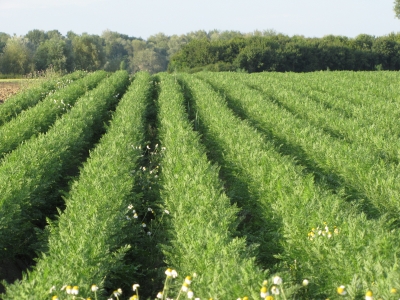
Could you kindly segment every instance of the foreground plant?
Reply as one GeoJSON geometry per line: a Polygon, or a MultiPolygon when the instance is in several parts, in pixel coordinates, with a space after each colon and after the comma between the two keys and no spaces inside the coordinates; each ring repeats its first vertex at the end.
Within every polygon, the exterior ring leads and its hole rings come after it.
{"type": "MultiPolygon", "coordinates": [[[[167,261],[185,274],[197,273],[196,281],[193,288],[201,298],[236,298],[244,294],[250,295],[256,293],[258,283],[265,274],[256,267],[251,250],[246,247],[245,238],[234,238],[236,221],[237,207],[231,204],[228,198],[222,191],[222,186],[218,176],[218,169],[209,163],[204,150],[185,113],[184,98],[179,86],[171,75],[160,74],[160,91],[158,104],[160,140],[166,149],[161,162],[163,167],[161,196],[164,207],[171,212],[164,225],[167,232],[168,242],[163,247],[167,261]],[[241,282],[233,286],[232,282],[241,282]]],[[[162,292],[160,296],[166,298],[162,292]]]]}
{"type": "MultiPolygon", "coordinates": [[[[136,168],[141,151],[132,147],[132,143],[141,144],[144,138],[144,119],[150,87],[149,75],[145,73],[137,75],[135,80],[119,104],[107,132],[102,138],[96,148],[91,151],[90,157],[81,170],[79,178],[75,181],[69,194],[66,198],[66,209],[60,215],[56,221],[49,221],[49,251],[40,257],[33,271],[26,275],[21,281],[7,287],[6,293],[3,299],[16,299],[28,291],[34,299],[43,299],[44,291],[49,282],[57,286],[67,282],[73,282],[80,287],[79,293],[85,295],[95,288],[95,295],[104,295],[106,285],[111,286],[110,282],[104,281],[108,274],[116,274],[125,268],[124,257],[131,248],[129,243],[136,240],[140,234],[140,227],[132,227],[131,221],[126,219],[126,209],[130,203],[136,204],[138,197],[132,193],[135,182],[130,171],[136,168]],[[99,289],[93,287],[87,283],[95,282],[99,289]]],[[[117,289],[112,293],[112,297],[120,297],[121,292],[117,289]]],[[[120,80],[128,77],[114,78],[120,80]]]]}

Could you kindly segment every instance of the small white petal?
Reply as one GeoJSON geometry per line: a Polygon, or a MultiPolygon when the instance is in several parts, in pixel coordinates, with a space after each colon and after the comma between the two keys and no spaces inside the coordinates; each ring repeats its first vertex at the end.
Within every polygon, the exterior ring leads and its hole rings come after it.
{"type": "Polygon", "coordinates": [[[275,276],[273,279],[273,283],[276,285],[281,285],[282,283],[282,278],[278,276],[275,276]]]}

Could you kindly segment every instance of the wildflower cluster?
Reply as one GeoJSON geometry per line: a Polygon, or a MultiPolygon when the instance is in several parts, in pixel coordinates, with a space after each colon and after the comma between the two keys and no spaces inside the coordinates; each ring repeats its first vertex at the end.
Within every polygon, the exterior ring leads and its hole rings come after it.
{"type": "Polygon", "coordinates": [[[120,288],[116,289],[118,290],[114,290],[112,294],[108,300],[112,300],[114,296],[117,300],[119,300],[119,295],[120,297],[122,293],[122,289],[120,288]]]}
{"type": "MultiPolygon", "coordinates": [[[[78,296],[79,294],[79,287],[77,286],[65,285],[60,289],[60,293],[56,294],[56,288],[54,285],[50,290],[50,294],[53,294],[51,300],[74,299],[79,300],[90,300],[93,298],[89,297],[84,297],[78,296]]],[[[113,299],[119,300],[119,296],[121,296],[123,292],[121,288],[116,289],[118,290],[113,291],[111,295],[109,296],[108,300],[115,300],[113,299]]],[[[99,287],[95,284],[93,284],[90,289],[90,290],[94,295],[94,299],[97,300],[97,293],[99,289],[99,287]]],[[[137,298],[134,299],[138,299],[138,292],[137,294],[137,298]]],[[[140,285],[133,285],[137,287],[140,285]]]]}
{"type": "Polygon", "coordinates": [[[72,107],[72,105],[63,102],[63,100],[62,98],[59,102],[55,99],[53,100],[56,105],[58,104],[57,108],[62,109],[60,110],[66,111],[70,110],[72,107]]]}
{"type": "Polygon", "coordinates": [[[346,289],[344,285],[342,285],[337,288],[337,293],[342,296],[345,296],[347,293],[346,289]]]}
{"type": "Polygon", "coordinates": [[[339,230],[336,225],[333,228],[333,232],[328,226],[327,222],[324,222],[322,227],[318,226],[317,228],[312,228],[310,232],[308,234],[308,238],[309,240],[313,240],[318,237],[320,236],[325,237],[329,239],[333,237],[334,235],[338,235],[339,234],[339,230]]]}
{"type": "MultiPolygon", "coordinates": [[[[166,277],[166,279],[164,285],[163,291],[161,291],[157,294],[156,299],[167,300],[171,300],[173,299],[167,297],[167,294],[170,288],[170,286],[172,282],[172,280],[178,277],[178,273],[174,270],[169,268],[165,271],[166,277]]],[[[186,294],[186,297],[189,299],[200,300],[200,298],[195,298],[194,293],[191,289],[190,286],[192,282],[192,277],[190,276],[186,276],[184,280],[176,298],[176,300],[180,300],[179,299],[182,293],[186,294]]],[[[194,272],[193,277],[197,276],[194,272]]]]}
{"type": "Polygon", "coordinates": [[[282,278],[278,276],[274,276],[272,279],[272,283],[270,285],[268,280],[264,280],[264,281],[261,288],[260,293],[261,298],[267,300],[273,300],[275,295],[276,296],[282,294],[282,298],[286,300],[286,298],[283,287],[283,282],[282,278]]]}
{"type": "MultiPolygon", "coordinates": [[[[336,290],[338,295],[342,296],[346,296],[348,294],[346,288],[346,286],[342,285],[340,285],[336,290]]],[[[367,291],[365,294],[365,300],[373,300],[374,298],[373,293],[371,290],[367,290],[367,291]]],[[[390,295],[391,293],[394,297],[397,293],[397,289],[395,288],[391,288],[390,291],[390,295]]],[[[381,299],[383,298],[379,298],[377,299],[381,299]]]]}
{"type": "MultiPolygon", "coordinates": [[[[56,286],[52,286],[50,289],[49,293],[52,294],[52,300],[71,299],[84,299],[86,300],[87,299],[82,297],[78,297],[79,291],[79,286],[65,285],[60,289],[60,293],[57,294],[56,291],[57,290],[56,286]]],[[[88,299],[90,299],[91,298],[86,298],[88,299]]]]}
{"type": "MultiPolygon", "coordinates": [[[[146,166],[140,166],[138,172],[135,170],[131,173],[136,173],[137,181],[139,185],[143,191],[152,190],[153,187],[158,184],[159,178],[160,164],[159,162],[161,157],[166,149],[165,147],[161,147],[157,144],[155,144],[153,151],[149,145],[145,145],[144,155],[141,155],[146,158],[145,162],[146,166]]],[[[140,146],[131,146],[135,149],[141,150],[143,148],[140,146]]]]}
{"type": "MultiPolygon", "coordinates": [[[[182,295],[185,294],[187,299],[202,300],[198,297],[195,297],[194,293],[191,288],[192,278],[197,276],[196,272],[191,276],[186,276],[184,279],[176,298],[169,298],[168,294],[174,279],[178,277],[178,274],[176,270],[169,268],[165,272],[166,278],[164,284],[163,290],[157,293],[155,300],[179,300],[182,295]]],[[[283,299],[287,299],[284,290],[282,277],[278,276],[274,276],[270,281],[266,280],[263,281],[260,291],[260,297],[265,300],[283,299]]],[[[63,292],[57,295],[55,285],[50,290],[50,294],[53,294],[51,300],[73,299],[80,300],[91,300],[92,298],[79,297],[79,286],[65,285],[59,290],[63,292]]],[[[107,300],[119,300],[119,298],[123,293],[122,289],[120,288],[114,290],[107,300]]],[[[139,284],[136,283],[132,285],[132,290],[136,293],[127,299],[131,300],[139,300],[139,284]]],[[[336,288],[336,293],[340,296],[347,296],[348,294],[345,285],[341,285],[336,288]]],[[[93,284],[90,289],[93,294],[94,292],[94,300],[97,300],[97,292],[99,289],[98,285],[93,284]]],[[[365,294],[365,300],[372,300],[374,299],[372,290],[368,290],[365,294]]],[[[309,284],[309,279],[304,279],[301,284],[306,289],[309,284]]],[[[389,294],[396,295],[397,293],[397,289],[392,287],[389,294]]],[[[236,300],[249,300],[249,296],[242,296],[236,300]]]]}
{"type": "Polygon", "coordinates": [[[160,209],[156,209],[151,207],[154,203],[153,199],[156,199],[158,194],[157,190],[159,189],[158,185],[160,168],[160,163],[159,163],[162,153],[167,149],[164,147],[160,147],[157,143],[153,150],[148,144],[144,147],[131,145],[132,148],[146,154],[142,155],[143,159],[143,164],[138,169],[131,171],[131,175],[134,176],[140,191],[137,192],[143,197],[143,200],[135,205],[129,204],[126,219],[130,221],[138,220],[137,224],[146,235],[150,237],[153,237],[160,227],[164,216],[170,214],[169,210],[164,208],[160,209]],[[161,215],[161,217],[156,217],[161,215]]]}
{"type": "Polygon", "coordinates": [[[132,287],[132,289],[136,294],[130,297],[129,300],[139,300],[139,290],[138,292],[140,285],[138,284],[133,284],[132,287]]]}
{"type": "MultiPolygon", "coordinates": [[[[145,211],[144,215],[140,217],[140,221],[136,222],[137,226],[138,226],[143,229],[144,233],[148,236],[153,236],[157,231],[161,225],[162,218],[163,218],[165,214],[170,214],[170,212],[166,209],[163,210],[161,216],[160,220],[157,220],[157,222],[154,222],[156,217],[156,212],[150,207],[148,207],[148,208],[143,211],[145,211]],[[150,220],[148,226],[147,220],[150,220]]],[[[139,217],[138,213],[132,204],[130,204],[127,208],[126,219],[129,221],[134,221],[139,219],[139,217]]]]}

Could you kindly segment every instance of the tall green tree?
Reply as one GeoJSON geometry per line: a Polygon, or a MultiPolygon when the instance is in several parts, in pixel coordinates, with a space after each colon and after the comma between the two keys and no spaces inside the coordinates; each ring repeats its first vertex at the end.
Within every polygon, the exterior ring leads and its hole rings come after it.
{"type": "Polygon", "coordinates": [[[394,3],[394,9],[395,15],[399,20],[400,18],[400,0],[395,0],[394,3]]]}
{"type": "Polygon", "coordinates": [[[67,67],[68,59],[71,54],[67,46],[66,41],[60,38],[55,37],[45,41],[39,45],[35,54],[35,65],[37,70],[44,70],[52,66],[55,71],[67,71],[67,67]]]}
{"type": "Polygon", "coordinates": [[[166,70],[168,62],[166,59],[166,57],[161,55],[152,49],[149,48],[135,52],[133,57],[130,62],[130,69],[134,72],[143,71],[147,71],[152,74],[164,71],[166,70]]]}
{"type": "Polygon", "coordinates": [[[90,35],[85,33],[80,36],[71,34],[72,38],[72,47],[74,63],[75,68],[81,70],[94,71],[102,68],[105,62],[105,57],[103,39],[96,35],[90,35]]]}
{"type": "Polygon", "coordinates": [[[3,53],[1,57],[0,64],[1,72],[8,74],[26,74],[34,70],[34,66],[32,62],[32,53],[29,46],[29,42],[26,38],[18,36],[13,36],[7,40],[6,44],[3,49],[3,53]]]}
{"type": "Polygon", "coordinates": [[[37,49],[41,43],[45,42],[48,38],[46,32],[45,32],[42,30],[35,29],[30,31],[24,36],[33,44],[35,50],[36,49],[37,49]]]}
{"type": "Polygon", "coordinates": [[[125,66],[128,59],[129,55],[132,51],[131,39],[135,39],[127,36],[128,35],[121,34],[117,32],[113,32],[109,30],[107,30],[102,33],[101,37],[104,41],[105,45],[104,48],[106,61],[104,66],[104,70],[113,72],[121,68],[121,64],[125,66]]]}
{"type": "Polygon", "coordinates": [[[172,56],[179,51],[182,46],[188,43],[188,38],[184,35],[179,35],[181,36],[176,35],[172,35],[169,40],[168,43],[168,60],[169,60],[171,56],[172,56]]]}
{"type": "Polygon", "coordinates": [[[0,33],[0,53],[2,53],[3,49],[6,45],[7,41],[10,37],[8,34],[1,32],[0,33]]]}

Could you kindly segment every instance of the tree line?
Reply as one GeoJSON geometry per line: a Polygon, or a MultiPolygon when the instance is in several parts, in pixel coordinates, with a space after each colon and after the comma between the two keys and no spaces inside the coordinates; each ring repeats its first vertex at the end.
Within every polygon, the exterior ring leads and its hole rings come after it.
{"type": "Polygon", "coordinates": [[[400,33],[379,37],[363,34],[353,38],[329,35],[322,38],[309,38],[302,36],[289,36],[277,33],[272,30],[243,33],[236,31],[223,31],[213,30],[208,32],[201,30],[182,35],[174,35],[170,36],[160,33],[151,36],[146,40],[107,30],[100,35],[84,33],[80,35],[70,31],[64,37],[58,30],[46,31],[34,29],[23,36],[11,35],[0,32],[0,76],[15,75],[23,75],[36,71],[46,70],[51,67],[56,71],[69,72],[79,69],[91,71],[102,69],[108,71],[124,69],[132,73],[145,69],[151,73],[165,71],[188,71],[193,72],[201,70],[222,71],[245,71],[249,72],[272,71],[285,71],[304,72],[329,69],[334,70],[400,70],[400,33]]]}
{"type": "Polygon", "coordinates": [[[19,75],[42,70],[52,67],[56,71],[69,72],[79,69],[91,71],[102,69],[109,71],[115,71],[119,69],[123,69],[133,72],[144,70],[154,73],[166,70],[168,64],[169,56],[178,50],[182,44],[188,42],[187,36],[174,36],[168,37],[161,33],[150,37],[146,40],[107,30],[100,35],[84,33],[80,35],[70,31],[64,37],[58,30],[46,31],[34,29],[23,36],[10,35],[0,32],[0,73],[19,75]]]}
{"type": "Polygon", "coordinates": [[[296,72],[307,72],[321,70],[400,70],[400,33],[379,37],[363,34],[353,38],[329,35],[321,38],[307,38],[303,36],[296,36],[290,37],[286,35],[267,32],[247,37],[243,36],[235,37],[228,40],[214,40],[206,39],[194,40],[185,45],[170,59],[169,66],[170,71],[176,70],[193,72],[201,70],[220,71],[242,71],[251,72],[274,71],[285,72],[289,71],[296,72]]]}

